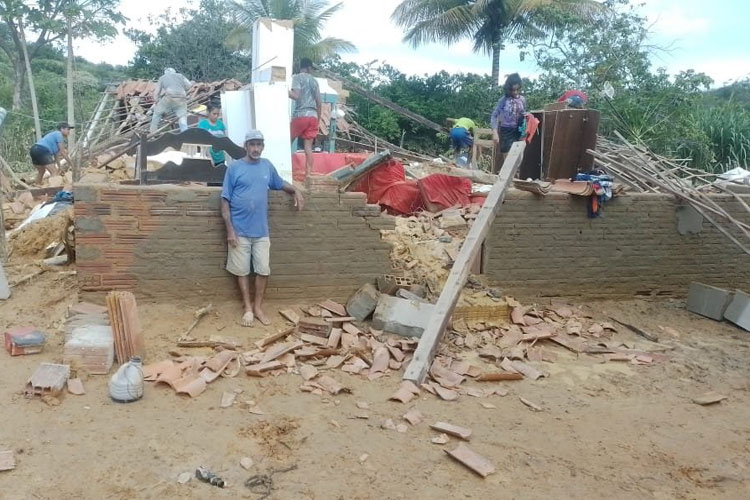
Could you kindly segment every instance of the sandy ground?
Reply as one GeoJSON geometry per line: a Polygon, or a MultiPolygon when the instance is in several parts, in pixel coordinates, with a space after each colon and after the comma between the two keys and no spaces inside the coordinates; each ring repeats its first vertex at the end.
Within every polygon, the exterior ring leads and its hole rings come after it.
{"type": "MultiPolygon", "coordinates": [[[[300,376],[291,374],[272,378],[220,378],[195,400],[176,396],[169,388],[148,386],[143,400],[125,406],[108,400],[106,376],[92,376],[85,379],[86,395],[65,395],[59,407],[24,398],[19,392],[40,361],[61,361],[63,336],[57,332],[67,306],[77,300],[74,277],[49,272],[16,289],[12,299],[0,304],[0,328],[32,324],[52,333],[44,354],[14,358],[0,352],[0,448],[16,450],[17,469],[0,473],[0,499],[264,498],[242,485],[247,478],[296,464],[296,470],[273,475],[271,499],[364,500],[387,499],[542,499],[593,498],[630,499],[750,499],[750,335],[726,323],[721,324],[688,314],[680,302],[604,302],[590,305],[599,314],[617,313],[621,318],[657,332],[659,325],[674,327],[681,336],[661,334],[663,343],[673,347],[669,362],[645,366],[601,362],[598,357],[570,353],[554,347],[558,361],[539,364],[550,376],[537,381],[503,382],[510,395],[478,399],[463,395],[457,402],[443,402],[427,394],[407,405],[386,401],[401,382],[398,373],[372,382],[337,371],[331,374],[354,392],[326,398],[299,392],[300,376]],[[470,446],[493,461],[498,471],[484,480],[455,463],[441,449],[456,446],[456,438],[444,446],[432,444],[429,423],[442,420],[473,429],[470,446]],[[230,483],[224,490],[193,480],[181,486],[176,476],[205,464],[230,483]],[[397,421],[412,406],[423,412],[427,420],[404,434],[380,428],[386,417],[397,421]],[[221,393],[241,389],[237,401],[253,400],[266,415],[252,415],[242,404],[220,409],[221,393]],[[690,400],[711,389],[729,396],[729,400],[703,408],[690,400]],[[359,401],[369,402],[368,419],[354,419],[359,401]],[[539,404],[544,411],[534,413],[520,402],[519,395],[539,404]],[[241,468],[238,461],[247,455],[256,463],[249,472],[241,468]],[[496,409],[484,409],[482,402],[494,404],[496,409]]],[[[166,358],[176,338],[191,322],[193,309],[205,304],[138,304],[148,344],[148,362],[166,358]]],[[[242,329],[238,324],[239,303],[225,303],[193,332],[197,338],[217,333],[253,341],[283,326],[275,303],[267,306],[278,322],[269,328],[242,329]]],[[[617,337],[647,349],[649,343],[627,331],[617,337]]],[[[12,267],[8,272],[15,278],[29,271],[12,267]]]]}

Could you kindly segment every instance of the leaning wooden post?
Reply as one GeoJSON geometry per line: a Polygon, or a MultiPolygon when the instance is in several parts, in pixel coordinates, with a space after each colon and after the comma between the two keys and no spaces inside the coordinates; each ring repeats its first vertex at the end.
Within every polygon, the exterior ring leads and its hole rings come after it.
{"type": "Polygon", "coordinates": [[[417,347],[412,360],[407,369],[403,378],[418,385],[424,381],[463,288],[467,282],[471,266],[479,252],[505,196],[506,190],[511,183],[522,160],[526,142],[515,142],[505,160],[497,181],[493,186],[478,216],[475,220],[462,246],[444,286],[417,347]]]}

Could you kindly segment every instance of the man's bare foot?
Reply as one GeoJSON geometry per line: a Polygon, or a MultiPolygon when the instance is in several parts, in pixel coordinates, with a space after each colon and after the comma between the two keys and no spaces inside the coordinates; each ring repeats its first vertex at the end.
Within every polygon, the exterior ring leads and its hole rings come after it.
{"type": "Polygon", "coordinates": [[[249,327],[252,326],[254,320],[254,316],[252,311],[246,311],[243,316],[241,321],[241,325],[245,327],[249,327]]]}
{"type": "Polygon", "coordinates": [[[254,310],[255,311],[255,315],[262,324],[267,326],[271,324],[271,323],[270,319],[266,316],[262,309],[256,307],[254,310]]]}

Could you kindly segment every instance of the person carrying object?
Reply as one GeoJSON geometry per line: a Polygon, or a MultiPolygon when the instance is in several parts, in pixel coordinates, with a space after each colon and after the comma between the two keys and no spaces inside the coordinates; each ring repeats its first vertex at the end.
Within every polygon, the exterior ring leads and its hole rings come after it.
{"type": "Polygon", "coordinates": [[[300,63],[300,72],[294,75],[292,81],[292,88],[289,92],[289,98],[295,101],[295,107],[290,128],[290,135],[292,141],[300,137],[303,141],[306,162],[305,169],[306,181],[309,177],[313,167],[313,143],[318,134],[318,123],[321,115],[322,101],[318,82],[311,74],[313,64],[310,59],[303,58],[300,63]]]}
{"type": "Polygon", "coordinates": [[[175,114],[178,120],[180,131],[184,132],[188,128],[187,121],[187,92],[193,84],[190,81],[172,68],[166,68],[163,75],[159,78],[154,95],[154,102],[153,113],[150,128],[150,133],[153,134],[159,129],[162,117],[165,113],[171,112],[175,114]]]}
{"type": "Polygon", "coordinates": [[[60,159],[65,159],[68,166],[72,164],[65,145],[65,140],[74,126],[64,122],[60,122],[55,130],[45,135],[30,148],[29,152],[32,163],[37,170],[37,175],[34,184],[41,185],[45,171],[49,171],[51,176],[56,176],[63,172],[60,159]]]}
{"type": "Polygon", "coordinates": [[[503,87],[504,93],[503,97],[499,100],[491,116],[491,127],[493,131],[493,140],[495,144],[500,146],[501,160],[500,164],[502,164],[513,143],[521,139],[521,132],[519,128],[523,126],[526,110],[526,100],[521,94],[522,81],[518,73],[514,73],[508,76],[503,87]]]}
{"type": "MultiPolygon", "coordinates": [[[[210,103],[207,105],[208,117],[203,119],[198,123],[197,127],[206,130],[215,137],[219,138],[226,137],[226,128],[221,118],[221,108],[218,104],[210,103]]],[[[216,151],[211,147],[209,147],[209,152],[215,167],[221,166],[225,164],[225,155],[224,151],[216,151]]]]}
{"type": "Polygon", "coordinates": [[[461,152],[464,148],[468,150],[468,159],[471,160],[471,151],[473,144],[473,137],[476,126],[475,122],[469,118],[465,117],[457,119],[451,130],[451,140],[454,151],[454,161],[457,163],[461,152]]]}
{"type": "Polygon", "coordinates": [[[221,193],[221,214],[225,223],[228,247],[226,270],[237,277],[244,307],[244,313],[241,320],[241,326],[251,326],[256,316],[264,326],[271,323],[262,308],[264,295],[270,273],[270,246],[268,216],[268,190],[282,190],[292,196],[297,210],[303,209],[304,200],[301,192],[281,178],[272,163],[267,159],[261,157],[264,147],[264,136],[259,130],[251,130],[246,134],[244,146],[247,154],[244,158],[231,162],[226,172],[221,193]],[[253,302],[250,299],[250,273],[255,273],[253,302]]]}

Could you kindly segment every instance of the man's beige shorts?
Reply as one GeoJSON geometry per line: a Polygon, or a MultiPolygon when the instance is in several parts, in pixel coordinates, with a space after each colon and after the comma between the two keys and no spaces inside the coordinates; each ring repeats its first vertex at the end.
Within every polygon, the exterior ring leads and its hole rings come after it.
{"type": "Polygon", "coordinates": [[[236,247],[228,246],[228,253],[226,270],[232,274],[239,276],[247,276],[252,272],[258,275],[266,276],[270,275],[270,237],[252,238],[238,237],[238,243],[236,247]]]}

